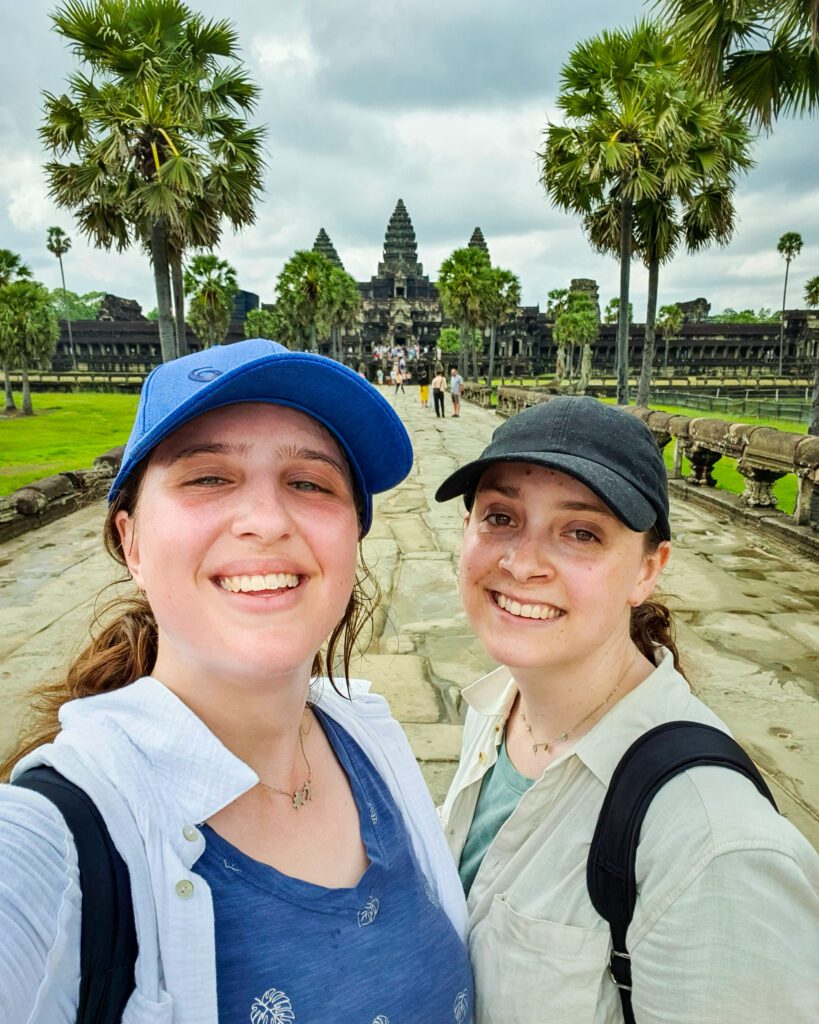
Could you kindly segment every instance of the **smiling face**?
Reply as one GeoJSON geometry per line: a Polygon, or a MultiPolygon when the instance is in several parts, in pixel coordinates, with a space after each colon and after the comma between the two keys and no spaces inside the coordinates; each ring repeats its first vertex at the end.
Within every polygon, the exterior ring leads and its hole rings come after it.
{"type": "Polygon", "coordinates": [[[153,674],[173,689],[244,678],[267,684],[275,677],[307,680],[315,653],[344,614],[354,584],[359,526],[349,468],[338,444],[320,424],[294,409],[263,403],[245,403],[214,410],[185,424],[157,446],[149,459],[134,512],[118,512],[116,521],[129,571],[148,599],[158,624],[158,655],[153,674]]]}
{"type": "Polygon", "coordinates": [[[570,670],[628,640],[631,608],[642,603],[651,593],[658,573],[666,561],[671,547],[664,542],[655,553],[645,553],[644,535],[630,530],[584,485],[566,474],[526,463],[498,463],[483,472],[467,522],[461,556],[460,596],[472,625],[493,658],[519,673],[559,667],[570,670]]]}

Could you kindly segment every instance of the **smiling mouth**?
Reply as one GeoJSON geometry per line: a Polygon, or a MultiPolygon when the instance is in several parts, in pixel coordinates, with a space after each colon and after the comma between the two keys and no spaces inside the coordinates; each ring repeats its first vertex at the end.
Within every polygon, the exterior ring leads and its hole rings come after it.
{"type": "Polygon", "coordinates": [[[566,614],[564,610],[551,605],[528,603],[521,603],[495,591],[490,594],[495,604],[503,610],[516,617],[528,619],[550,620],[562,617],[566,614]]]}
{"type": "Polygon", "coordinates": [[[290,573],[269,573],[263,574],[228,576],[216,577],[216,583],[221,589],[234,593],[250,593],[263,592],[267,593],[295,588],[299,585],[300,577],[290,573]]]}

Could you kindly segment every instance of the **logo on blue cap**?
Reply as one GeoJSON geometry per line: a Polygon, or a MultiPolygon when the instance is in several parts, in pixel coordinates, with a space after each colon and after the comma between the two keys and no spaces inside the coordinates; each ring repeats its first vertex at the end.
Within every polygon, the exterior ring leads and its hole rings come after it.
{"type": "Polygon", "coordinates": [[[213,367],[202,367],[189,372],[188,377],[192,381],[205,383],[210,382],[222,374],[222,371],[213,367]]]}

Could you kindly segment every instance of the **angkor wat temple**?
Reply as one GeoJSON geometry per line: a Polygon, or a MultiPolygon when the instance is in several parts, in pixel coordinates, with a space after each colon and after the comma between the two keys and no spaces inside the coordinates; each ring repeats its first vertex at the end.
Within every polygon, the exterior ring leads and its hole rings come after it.
{"type": "MultiPolygon", "coordinates": [[[[374,358],[375,354],[399,346],[415,347],[419,355],[433,356],[440,330],[450,324],[443,315],[438,291],[419,261],[415,231],[403,200],[399,199],[385,231],[383,257],[370,281],[357,282],[363,301],[356,326],[341,336],[344,361],[355,368],[363,361],[374,375],[377,364],[388,362],[388,356],[374,358]]],[[[702,298],[680,303],[687,317],[679,336],[668,341],[669,365],[680,372],[697,373],[716,367],[775,371],[779,340],[779,323],[733,324],[707,322],[708,303],[702,298]]],[[[147,369],[161,358],[156,324],[146,321],[108,319],[104,321],[79,321],[72,324],[78,367],[106,371],[147,369]]],[[[520,306],[516,316],[498,330],[497,372],[543,373],[554,367],[553,323],[539,306],[520,306]]],[[[785,337],[785,372],[807,374],[819,350],[819,313],[805,310],[786,310],[785,337]]],[[[598,373],[614,369],[616,325],[602,324],[592,363],[598,373]]],[[[630,329],[629,366],[636,368],[641,364],[645,325],[635,322],[630,329]]],[[[313,247],[343,267],[343,262],[326,231],[321,227],[313,247]]],[[[71,365],[65,325],[54,360],[54,369],[69,369],[71,365]]],[[[554,284],[587,291],[598,301],[597,284],[590,279],[579,279],[554,284]]],[[[480,228],[475,228],[467,244],[489,250],[480,228]]],[[[242,319],[232,322],[228,342],[244,337],[242,319]]],[[[243,292],[242,316],[255,302],[255,297],[243,292]]],[[[657,360],[659,366],[665,347],[661,331],[657,336],[657,360]]],[[[191,351],[199,347],[189,328],[188,340],[191,351]]],[[[329,355],[331,345],[328,339],[321,347],[329,355]]]]}

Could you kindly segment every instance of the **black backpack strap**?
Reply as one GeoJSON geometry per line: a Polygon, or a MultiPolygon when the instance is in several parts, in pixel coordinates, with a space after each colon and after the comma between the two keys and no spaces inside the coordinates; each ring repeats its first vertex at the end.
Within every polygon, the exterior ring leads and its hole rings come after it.
{"type": "Polygon", "coordinates": [[[596,826],[587,863],[587,886],[594,908],[611,925],[612,949],[609,972],[619,991],[626,1024],[635,1023],[631,1002],[631,965],[625,937],[636,903],[635,863],[641,827],[652,799],[664,784],[678,774],[692,767],[708,765],[729,768],[746,776],[776,809],[776,804],[764,780],[748,755],[730,736],[715,727],[689,721],[673,721],[653,728],[637,739],[627,750],[614,771],[596,826]]]}
{"type": "Polygon", "coordinates": [[[137,953],[137,942],[128,868],[115,847],[98,809],[86,793],[51,767],[39,766],[22,773],[13,784],[36,791],[51,801],[59,810],[72,834],[77,851],[82,902],[80,963],[81,971],[77,1024],[120,1024],[126,1003],[135,986],[134,970],[137,953]]]}

